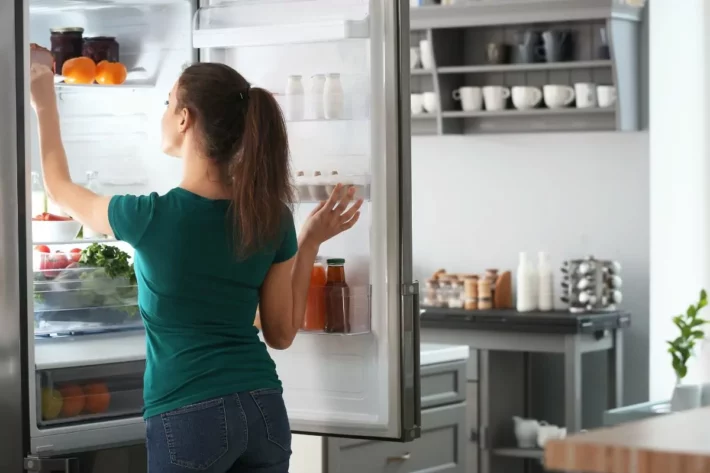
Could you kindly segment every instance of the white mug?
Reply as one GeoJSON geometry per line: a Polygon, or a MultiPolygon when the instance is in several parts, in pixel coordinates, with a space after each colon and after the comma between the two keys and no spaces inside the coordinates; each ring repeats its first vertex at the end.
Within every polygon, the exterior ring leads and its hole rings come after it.
{"type": "Polygon", "coordinates": [[[482,89],[479,87],[473,87],[467,86],[453,91],[452,96],[454,100],[461,101],[462,111],[478,111],[483,109],[483,100],[482,89]]]}
{"type": "Polygon", "coordinates": [[[419,42],[420,46],[420,58],[423,69],[434,69],[435,65],[434,60],[434,54],[431,42],[427,40],[423,40],[419,42]]]}
{"type": "Polygon", "coordinates": [[[410,50],[410,69],[415,69],[419,67],[420,67],[420,51],[418,47],[411,47],[410,50]]]}
{"type": "Polygon", "coordinates": [[[552,109],[562,108],[568,106],[575,98],[575,92],[572,87],[564,85],[545,85],[543,88],[544,101],[547,106],[552,109]]]}
{"type": "Polygon", "coordinates": [[[596,85],[593,83],[575,83],[574,87],[575,89],[576,100],[576,104],[577,108],[595,108],[597,105],[597,98],[596,85]]]}
{"type": "Polygon", "coordinates": [[[423,94],[413,93],[410,98],[411,104],[411,111],[412,115],[420,114],[424,112],[424,99],[423,94]]]}
{"type": "Polygon", "coordinates": [[[607,108],[613,106],[616,102],[617,95],[615,86],[603,86],[599,85],[601,86],[597,86],[597,97],[599,106],[603,108],[607,108]]]}
{"type": "Polygon", "coordinates": [[[430,113],[434,113],[438,111],[439,107],[439,102],[437,94],[433,92],[425,92],[423,95],[423,103],[425,111],[430,113]]]}
{"type": "Polygon", "coordinates": [[[526,110],[534,108],[539,104],[543,97],[542,91],[539,88],[530,86],[513,86],[511,92],[513,105],[519,110],[526,110]]]}
{"type": "Polygon", "coordinates": [[[509,88],[502,86],[486,86],[482,88],[482,90],[486,110],[491,111],[504,110],[506,107],[506,102],[511,94],[509,88]]]}

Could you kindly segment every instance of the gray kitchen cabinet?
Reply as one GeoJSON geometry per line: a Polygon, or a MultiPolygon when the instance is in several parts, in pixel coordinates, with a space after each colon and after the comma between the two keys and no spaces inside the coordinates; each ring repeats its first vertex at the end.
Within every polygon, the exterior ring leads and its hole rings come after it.
{"type": "MultiPolygon", "coordinates": [[[[420,438],[410,443],[395,443],[365,440],[328,438],[324,439],[325,459],[324,464],[326,473],[416,473],[420,472],[435,473],[463,473],[471,471],[467,466],[467,455],[470,431],[471,412],[467,411],[467,393],[470,389],[466,379],[466,361],[460,361],[421,366],[422,416],[422,432],[420,438]]],[[[473,411],[477,414],[477,406],[473,411]]]]}

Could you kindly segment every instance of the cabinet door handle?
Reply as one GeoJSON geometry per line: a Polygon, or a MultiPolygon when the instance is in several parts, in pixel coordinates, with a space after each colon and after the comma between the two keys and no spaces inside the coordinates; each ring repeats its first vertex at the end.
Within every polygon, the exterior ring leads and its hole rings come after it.
{"type": "Polygon", "coordinates": [[[411,455],[408,451],[407,453],[404,454],[399,456],[388,457],[386,460],[387,465],[388,464],[393,463],[400,463],[406,461],[410,459],[411,455]]]}

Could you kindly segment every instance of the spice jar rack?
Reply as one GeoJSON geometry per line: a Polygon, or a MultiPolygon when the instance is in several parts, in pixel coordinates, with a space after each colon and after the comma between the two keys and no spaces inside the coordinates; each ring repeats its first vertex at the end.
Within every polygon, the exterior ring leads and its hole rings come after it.
{"type": "Polygon", "coordinates": [[[510,271],[505,271],[501,273],[496,269],[487,269],[483,275],[471,274],[449,274],[443,269],[433,274],[431,278],[426,281],[425,292],[423,299],[423,306],[427,307],[459,309],[470,310],[509,309],[513,307],[512,294],[510,286],[512,280],[510,271]],[[498,293],[502,297],[496,297],[496,289],[498,293]]]}

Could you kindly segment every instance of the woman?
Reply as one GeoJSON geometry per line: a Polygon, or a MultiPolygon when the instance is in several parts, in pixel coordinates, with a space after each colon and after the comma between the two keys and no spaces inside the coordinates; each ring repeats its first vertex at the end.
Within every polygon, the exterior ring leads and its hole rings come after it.
{"type": "Polygon", "coordinates": [[[102,197],[72,182],[61,138],[52,71],[39,63],[31,66],[31,100],[38,119],[42,168],[47,195],[80,222],[101,233],[110,234],[134,247],[140,307],[146,331],[147,353],[144,386],[144,417],[147,422],[148,473],[203,472],[287,473],[292,439],[279,380],[273,363],[253,324],[258,304],[265,343],[276,349],[289,348],[303,320],[311,271],[321,243],[355,225],[362,201],[352,202],[353,190],[337,187],[329,199],[313,211],[297,239],[289,206],[293,201],[286,127],[279,108],[269,91],[253,87],[236,71],[222,64],[200,63],[186,69],[170,92],[162,122],[163,152],[184,159],[181,185],[164,195],[102,197]]]}

